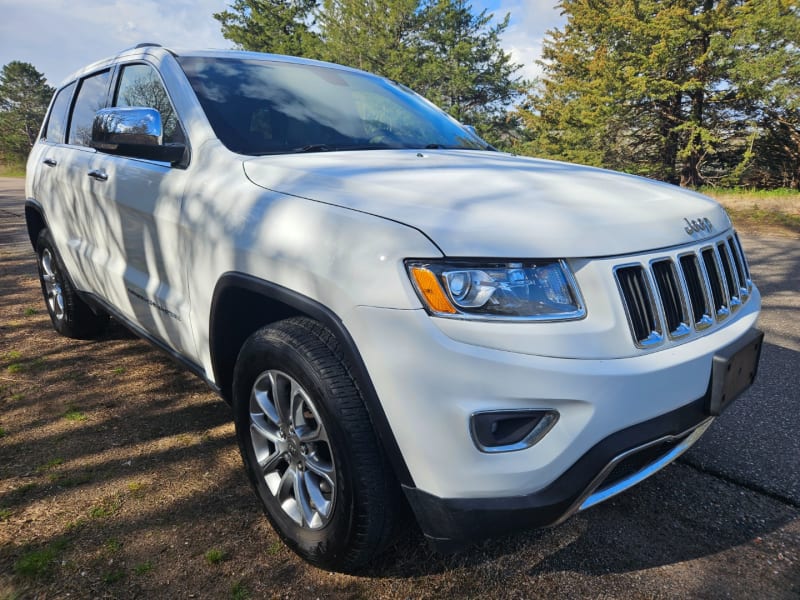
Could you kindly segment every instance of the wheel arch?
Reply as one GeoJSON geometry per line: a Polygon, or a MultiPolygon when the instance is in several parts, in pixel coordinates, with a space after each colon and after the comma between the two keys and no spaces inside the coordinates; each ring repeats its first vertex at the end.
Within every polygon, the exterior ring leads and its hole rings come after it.
{"type": "Polygon", "coordinates": [[[404,485],[414,487],[413,480],[407,467],[365,365],[354,341],[342,321],[333,311],[316,301],[282,286],[239,272],[227,272],[221,276],[215,287],[210,315],[209,332],[209,343],[214,379],[224,399],[230,403],[232,396],[233,371],[240,349],[249,336],[260,328],[280,320],[296,316],[305,316],[321,322],[334,334],[350,366],[363,397],[374,430],[399,482],[404,485]]]}
{"type": "Polygon", "coordinates": [[[25,203],[25,217],[27,230],[30,241],[35,250],[38,237],[40,232],[48,227],[42,206],[34,200],[28,199],[25,203]]]}

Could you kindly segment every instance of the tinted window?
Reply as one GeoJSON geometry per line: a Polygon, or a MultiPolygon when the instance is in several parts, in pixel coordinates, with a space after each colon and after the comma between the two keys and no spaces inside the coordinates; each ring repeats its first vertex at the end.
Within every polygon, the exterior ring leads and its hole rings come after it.
{"type": "Polygon", "coordinates": [[[250,155],[310,151],[399,148],[440,148],[487,149],[485,144],[444,113],[414,93],[388,80],[363,73],[330,67],[274,61],[226,58],[182,57],[179,61],[202,105],[216,134],[230,150],[250,155]]]}
{"type": "Polygon", "coordinates": [[[82,80],[72,114],[69,130],[68,143],[76,145],[88,146],[91,138],[92,125],[96,111],[105,107],[105,102],[109,79],[109,71],[105,71],[82,80]]]}
{"type": "Polygon", "coordinates": [[[115,106],[124,107],[145,107],[157,109],[161,113],[164,136],[162,140],[166,143],[176,142],[183,143],[185,139],[168,95],[155,69],[148,65],[140,64],[124,66],[121,74],[115,100],[115,106]]]}
{"type": "Polygon", "coordinates": [[[43,138],[55,143],[63,143],[67,127],[67,119],[69,106],[76,84],[75,82],[61,89],[57,94],[49,115],[43,138]]]}

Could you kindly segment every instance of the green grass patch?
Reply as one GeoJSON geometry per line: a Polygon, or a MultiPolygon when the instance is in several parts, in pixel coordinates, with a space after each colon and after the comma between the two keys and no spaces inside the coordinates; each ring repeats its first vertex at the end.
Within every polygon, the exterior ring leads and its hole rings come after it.
{"type": "Polygon", "coordinates": [[[699,192],[707,195],[729,197],[741,196],[757,198],[776,198],[796,196],[800,196],[800,190],[788,188],[778,188],[769,190],[743,187],[723,188],[705,186],[698,189],[699,192]]]}
{"type": "Polygon", "coordinates": [[[115,538],[110,538],[104,542],[104,547],[110,552],[115,553],[119,551],[122,547],[122,543],[115,538]]]}
{"type": "Polygon", "coordinates": [[[739,209],[728,209],[727,212],[735,224],[746,223],[767,225],[785,228],[796,233],[800,233],[800,215],[795,214],[791,214],[776,210],[763,209],[757,206],[751,208],[739,209]]]}
{"type": "Polygon", "coordinates": [[[33,316],[37,314],[37,310],[31,307],[28,307],[24,309],[24,315],[28,317],[33,316]]]}
{"type": "Polygon", "coordinates": [[[26,397],[21,393],[15,393],[10,396],[10,400],[15,401],[20,401],[24,399],[26,397]]]}
{"type": "Polygon", "coordinates": [[[135,565],[134,570],[135,575],[144,575],[152,571],[153,567],[152,563],[149,561],[135,565]]]}
{"type": "Polygon", "coordinates": [[[209,564],[218,564],[225,560],[226,556],[225,552],[223,550],[212,548],[207,551],[204,556],[206,560],[209,564]]]}
{"type": "Polygon", "coordinates": [[[104,583],[108,584],[112,584],[117,582],[121,580],[125,577],[125,572],[120,569],[110,571],[104,574],[102,579],[104,583]]]}
{"type": "Polygon", "coordinates": [[[24,484],[13,490],[13,495],[18,498],[25,496],[29,492],[37,488],[37,483],[32,482],[24,484]]]}
{"type": "Polygon", "coordinates": [[[14,571],[20,576],[32,579],[37,579],[46,576],[51,570],[59,555],[66,547],[68,543],[66,539],[60,539],[53,542],[43,549],[30,551],[25,553],[17,559],[14,565],[14,571]]]}
{"type": "Polygon", "coordinates": [[[7,433],[5,429],[6,428],[0,427],[0,438],[4,437],[8,434],[7,433]]]}
{"type": "Polygon", "coordinates": [[[75,422],[84,421],[88,418],[85,414],[74,408],[70,407],[64,415],[64,419],[75,422]]]}
{"type": "Polygon", "coordinates": [[[251,597],[249,590],[245,586],[242,581],[238,581],[232,586],[231,591],[231,596],[232,600],[247,600],[251,597]]]}
{"type": "Polygon", "coordinates": [[[9,365],[8,364],[7,371],[12,374],[19,373],[24,371],[26,367],[23,363],[13,363],[9,365]]]}
{"type": "Polygon", "coordinates": [[[25,178],[25,164],[23,163],[9,162],[11,163],[0,163],[0,177],[6,177],[25,178]]]}
{"type": "Polygon", "coordinates": [[[116,367],[111,371],[116,375],[121,375],[125,373],[126,371],[127,370],[123,367],[116,367]]]}
{"type": "Polygon", "coordinates": [[[8,352],[4,355],[4,359],[10,361],[14,361],[18,360],[22,358],[22,354],[18,351],[13,350],[8,352]]]}
{"type": "Polygon", "coordinates": [[[121,508],[122,502],[118,497],[104,499],[101,504],[92,507],[89,513],[91,518],[96,519],[100,519],[109,517],[113,515],[121,508]]]}
{"type": "Polygon", "coordinates": [[[93,480],[92,476],[87,473],[84,473],[71,476],[64,476],[57,474],[51,474],[49,477],[50,481],[63,488],[70,488],[89,483],[93,480]]]}
{"type": "Polygon", "coordinates": [[[268,554],[273,556],[278,554],[282,549],[284,547],[282,542],[279,540],[275,540],[277,541],[272,542],[267,549],[268,554]]]}
{"type": "Polygon", "coordinates": [[[5,521],[9,519],[13,513],[12,509],[6,508],[0,508],[0,522],[5,521]]]}
{"type": "Polygon", "coordinates": [[[36,472],[41,474],[50,470],[62,464],[63,464],[64,460],[62,458],[56,457],[41,465],[36,468],[36,472]]]}

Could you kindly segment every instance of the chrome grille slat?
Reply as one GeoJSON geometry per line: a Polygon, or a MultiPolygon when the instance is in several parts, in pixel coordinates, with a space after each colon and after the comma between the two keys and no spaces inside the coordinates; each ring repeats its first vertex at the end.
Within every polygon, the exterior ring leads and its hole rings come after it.
{"type": "Polygon", "coordinates": [[[688,336],[691,332],[704,330],[725,319],[748,299],[752,286],[746,261],[736,232],[721,240],[675,256],[669,255],[653,259],[648,263],[628,263],[614,267],[614,273],[636,347],[648,348],[661,344],[668,338],[673,340],[688,336]]]}

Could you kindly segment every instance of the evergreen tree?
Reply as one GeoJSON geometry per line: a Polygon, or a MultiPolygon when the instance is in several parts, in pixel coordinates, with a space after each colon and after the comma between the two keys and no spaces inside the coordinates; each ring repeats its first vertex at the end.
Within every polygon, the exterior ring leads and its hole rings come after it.
{"type": "Polygon", "coordinates": [[[0,72],[0,154],[6,159],[24,161],[32,147],[46,113],[54,89],[47,85],[44,77],[32,64],[19,61],[12,61],[4,66],[0,72]]]}
{"type": "Polygon", "coordinates": [[[738,59],[732,64],[731,73],[732,84],[739,90],[739,96],[748,107],[748,121],[752,126],[751,143],[740,164],[741,184],[765,187],[789,187],[800,189],[800,3],[796,0],[750,0],[738,9],[738,25],[731,39],[732,49],[738,59]]]}
{"type": "Polygon", "coordinates": [[[235,0],[228,10],[212,15],[220,22],[224,37],[232,41],[244,50],[300,56],[317,57],[319,49],[319,37],[313,30],[314,20],[314,13],[318,3],[314,0],[235,0]]]}
{"type": "Polygon", "coordinates": [[[632,171],[688,186],[737,182],[767,137],[753,130],[755,121],[766,127],[764,117],[770,110],[779,112],[795,124],[794,128],[772,121],[773,141],[782,136],[788,140],[798,132],[790,106],[792,93],[797,94],[800,59],[797,31],[800,22],[796,0],[612,0],[600,1],[564,0],[560,5],[567,17],[565,28],[548,33],[542,61],[545,76],[532,91],[519,113],[526,127],[527,141],[519,146],[525,152],[632,171]]]}

